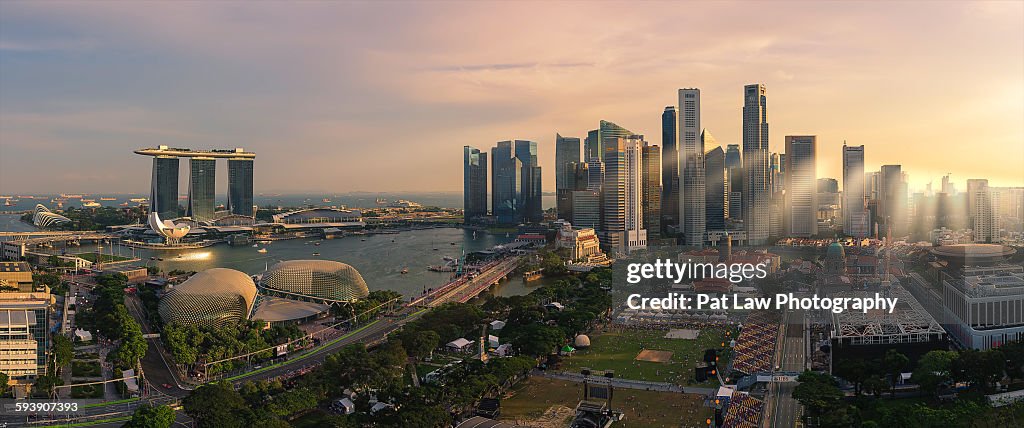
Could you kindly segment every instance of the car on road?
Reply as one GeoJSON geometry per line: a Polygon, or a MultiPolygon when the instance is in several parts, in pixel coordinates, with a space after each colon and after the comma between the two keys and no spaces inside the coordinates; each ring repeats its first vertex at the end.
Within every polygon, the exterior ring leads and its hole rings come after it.
{"type": "Polygon", "coordinates": [[[162,383],[161,386],[166,389],[173,389],[175,388],[171,385],[167,383],[162,383]]]}

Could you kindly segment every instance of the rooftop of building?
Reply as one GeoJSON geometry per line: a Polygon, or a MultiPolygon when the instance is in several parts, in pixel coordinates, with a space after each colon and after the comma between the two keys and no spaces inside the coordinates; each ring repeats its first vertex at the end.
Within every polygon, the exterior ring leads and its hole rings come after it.
{"type": "Polygon", "coordinates": [[[0,262],[0,272],[31,272],[32,270],[30,265],[26,262],[0,262]]]}
{"type": "MultiPolygon", "coordinates": [[[[886,310],[876,309],[865,313],[858,310],[847,310],[837,314],[833,314],[834,320],[833,338],[847,338],[854,337],[858,338],[908,335],[919,334],[941,334],[945,331],[914,297],[908,291],[898,284],[893,284],[889,288],[887,297],[897,298],[896,306],[891,314],[886,310]]],[[[876,291],[859,290],[836,293],[833,297],[874,298],[876,291]]]]}
{"type": "Polygon", "coordinates": [[[228,158],[235,159],[239,158],[250,159],[255,158],[255,153],[251,152],[246,152],[243,148],[227,149],[195,150],[186,148],[173,148],[166,146],[159,146],[155,148],[145,148],[133,151],[134,153],[147,156],[169,157],[228,158]]]}
{"type": "Polygon", "coordinates": [[[256,309],[252,318],[269,322],[279,322],[283,321],[300,320],[326,312],[330,309],[328,305],[293,300],[268,296],[263,296],[259,305],[256,309]]]}

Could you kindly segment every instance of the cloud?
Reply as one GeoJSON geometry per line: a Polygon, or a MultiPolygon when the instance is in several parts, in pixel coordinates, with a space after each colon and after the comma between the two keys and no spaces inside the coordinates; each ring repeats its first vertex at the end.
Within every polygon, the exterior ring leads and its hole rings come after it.
{"type": "Polygon", "coordinates": [[[668,3],[523,4],[312,2],[291,4],[227,2],[208,3],[32,2],[5,4],[0,24],[0,96],[0,192],[64,190],[68,183],[58,177],[32,177],[38,160],[80,178],[85,190],[144,191],[146,163],[130,150],[163,142],[196,147],[245,147],[258,153],[257,187],[284,191],[326,187],[336,190],[453,190],[461,188],[461,145],[489,148],[499,139],[522,138],[539,141],[546,190],[553,188],[553,134],[582,136],[604,118],[660,141],[660,115],[664,106],[675,104],[677,87],[702,88],[703,123],[722,144],[739,143],[743,84],[761,82],[768,86],[772,149],[782,151],[782,137],[793,132],[819,135],[820,175],[837,177],[841,140],[868,145],[868,165],[903,161],[913,180],[963,148],[964,135],[970,135],[974,151],[1006,155],[963,160],[961,176],[990,176],[994,182],[1022,184],[1013,159],[1024,158],[1021,91],[1024,72],[1024,38],[1019,4],[1004,7],[944,3],[930,7],[924,20],[918,3],[891,3],[882,14],[876,4],[781,2],[762,7],[745,3],[698,3],[683,9],[668,3]],[[105,165],[115,165],[111,174],[89,174],[105,165]],[[87,150],[85,158],[59,154],[87,150]]]}

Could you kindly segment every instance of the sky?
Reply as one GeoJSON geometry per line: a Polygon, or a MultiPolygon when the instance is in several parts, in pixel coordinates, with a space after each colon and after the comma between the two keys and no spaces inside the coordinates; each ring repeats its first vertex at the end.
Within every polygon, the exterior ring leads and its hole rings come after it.
{"type": "MultiPolygon", "coordinates": [[[[702,125],[722,144],[740,144],[743,85],[765,83],[771,151],[783,152],[785,135],[818,135],[818,177],[841,178],[841,145],[866,145],[866,168],[902,163],[914,190],[951,172],[960,189],[967,178],[988,178],[992,186],[1024,186],[1024,2],[627,2],[289,2],[0,2],[0,193],[145,193],[149,188],[150,160],[131,151],[161,145],[201,149],[242,147],[256,153],[256,192],[459,191],[462,185],[462,145],[488,150],[499,140],[524,139],[538,141],[545,191],[554,190],[554,134],[583,137],[604,118],[661,143],[661,111],[677,102],[678,88],[702,89],[702,125]]],[[[218,193],[226,192],[226,178],[220,179],[218,193]]]]}

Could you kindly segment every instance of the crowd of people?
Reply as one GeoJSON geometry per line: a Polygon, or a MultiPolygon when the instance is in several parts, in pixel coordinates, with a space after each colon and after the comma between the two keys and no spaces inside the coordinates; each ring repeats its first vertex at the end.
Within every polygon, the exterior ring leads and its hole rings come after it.
{"type": "Polygon", "coordinates": [[[732,364],[732,370],[744,373],[749,375],[754,373],[771,371],[773,358],[780,328],[778,315],[770,312],[762,311],[755,311],[748,316],[738,337],[734,349],[734,358],[732,364]]]}
{"type": "Polygon", "coordinates": [[[759,427],[760,418],[764,410],[764,402],[742,392],[737,391],[732,394],[729,404],[723,419],[723,428],[755,428],[759,427]]]}

